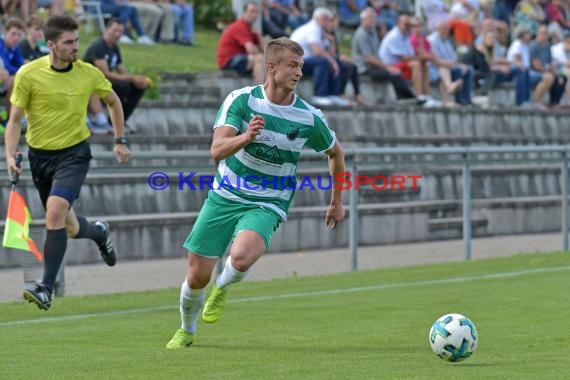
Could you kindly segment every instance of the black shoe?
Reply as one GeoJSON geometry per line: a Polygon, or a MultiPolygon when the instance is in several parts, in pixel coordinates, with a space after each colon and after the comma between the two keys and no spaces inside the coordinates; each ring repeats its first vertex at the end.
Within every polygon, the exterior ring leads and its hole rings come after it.
{"type": "Polygon", "coordinates": [[[110,229],[108,224],[104,221],[97,221],[93,223],[101,228],[105,231],[105,237],[104,242],[98,245],[100,252],[101,256],[105,263],[109,266],[114,266],[117,260],[117,256],[116,251],[112,242],[110,238],[110,229]]]}
{"type": "Polygon", "coordinates": [[[44,284],[40,283],[27,284],[23,292],[23,298],[31,303],[35,303],[40,309],[47,310],[49,309],[52,303],[52,292],[50,292],[44,284]]]}

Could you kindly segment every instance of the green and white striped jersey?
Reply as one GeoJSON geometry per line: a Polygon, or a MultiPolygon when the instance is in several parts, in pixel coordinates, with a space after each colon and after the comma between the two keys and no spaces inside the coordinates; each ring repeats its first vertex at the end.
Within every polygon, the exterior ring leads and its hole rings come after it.
{"type": "Polygon", "coordinates": [[[250,120],[256,115],[263,116],[265,123],[265,127],[255,140],[233,155],[220,161],[212,189],[219,195],[232,201],[257,204],[275,211],[285,221],[295,190],[295,179],[297,164],[302,148],[306,146],[322,153],[332,148],[336,140],[334,132],[329,129],[323,113],[296,95],[291,105],[283,106],[274,104],[269,101],[262,86],[254,86],[236,90],[229,94],[220,108],[215,122],[214,129],[224,126],[234,127],[239,134],[246,132],[250,120]]]}

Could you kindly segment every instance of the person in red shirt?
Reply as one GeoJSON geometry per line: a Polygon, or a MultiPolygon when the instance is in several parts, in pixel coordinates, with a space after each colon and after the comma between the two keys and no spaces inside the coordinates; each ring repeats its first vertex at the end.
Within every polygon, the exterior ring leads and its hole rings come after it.
{"type": "Polygon", "coordinates": [[[252,28],[252,26],[259,16],[259,6],[255,3],[249,2],[244,5],[244,12],[241,17],[232,23],[226,28],[221,37],[218,45],[217,54],[217,59],[218,67],[223,70],[234,70],[243,75],[252,74],[255,82],[261,84],[265,82],[264,45],[264,40],[261,32],[252,28]]]}

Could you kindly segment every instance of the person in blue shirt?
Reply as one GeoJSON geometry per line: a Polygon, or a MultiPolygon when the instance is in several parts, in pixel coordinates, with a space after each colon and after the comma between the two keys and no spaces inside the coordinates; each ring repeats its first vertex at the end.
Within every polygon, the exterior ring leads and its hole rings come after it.
{"type": "Polygon", "coordinates": [[[25,29],[25,24],[20,19],[12,18],[5,23],[5,32],[3,38],[0,38],[0,56],[2,59],[4,68],[12,77],[24,63],[24,59],[20,51],[18,46],[22,38],[23,33],[25,29]]]}

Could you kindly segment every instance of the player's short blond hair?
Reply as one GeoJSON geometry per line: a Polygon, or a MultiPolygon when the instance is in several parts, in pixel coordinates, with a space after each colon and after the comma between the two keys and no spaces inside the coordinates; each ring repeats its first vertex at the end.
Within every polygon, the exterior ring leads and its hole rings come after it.
{"type": "Polygon", "coordinates": [[[286,37],[282,37],[275,39],[268,42],[265,48],[265,62],[279,63],[282,57],[284,51],[289,51],[294,53],[302,57],[304,54],[304,50],[300,44],[286,37]]]}

